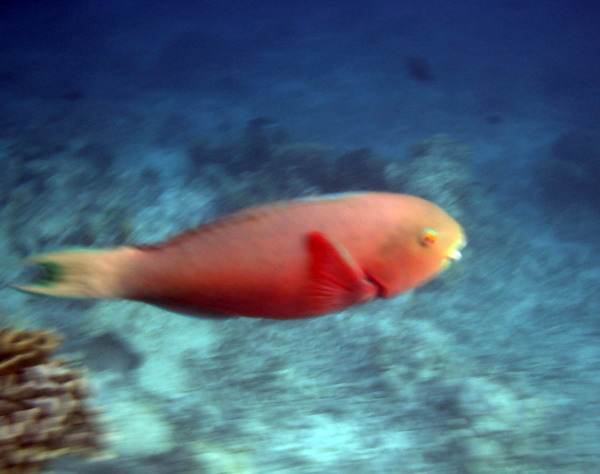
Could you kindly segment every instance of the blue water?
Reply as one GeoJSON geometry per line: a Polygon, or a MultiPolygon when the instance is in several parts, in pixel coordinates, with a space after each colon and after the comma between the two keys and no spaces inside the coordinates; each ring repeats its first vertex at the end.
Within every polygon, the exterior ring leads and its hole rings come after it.
{"type": "Polygon", "coordinates": [[[181,1],[3,2],[0,15],[0,161],[0,312],[5,326],[57,328],[68,337],[62,352],[88,367],[95,394],[89,404],[103,407],[114,458],[92,462],[76,458],[59,459],[47,468],[63,473],[464,472],[600,472],[600,318],[600,243],[600,3],[592,0],[413,1],[305,1],[301,2],[181,1]],[[358,190],[382,190],[420,195],[442,206],[462,223],[470,239],[462,260],[438,279],[412,293],[308,321],[218,320],[186,317],[136,303],[53,300],[19,294],[7,286],[24,278],[21,259],[32,254],[65,248],[155,243],[231,210],[267,201],[358,190]]]}

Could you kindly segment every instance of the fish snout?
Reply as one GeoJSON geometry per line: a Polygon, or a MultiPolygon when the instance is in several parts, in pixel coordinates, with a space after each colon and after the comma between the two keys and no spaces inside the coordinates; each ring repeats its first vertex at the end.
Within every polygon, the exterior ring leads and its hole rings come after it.
{"type": "Polygon", "coordinates": [[[461,259],[462,255],[461,251],[456,248],[454,248],[450,250],[446,256],[447,257],[445,258],[451,262],[455,262],[461,259]]]}
{"type": "Polygon", "coordinates": [[[450,248],[448,252],[445,257],[450,262],[456,262],[462,258],[462,254],[461,250],[467,245],[467,240],[465,236],[463,236],[456,245],[450,248]]]}

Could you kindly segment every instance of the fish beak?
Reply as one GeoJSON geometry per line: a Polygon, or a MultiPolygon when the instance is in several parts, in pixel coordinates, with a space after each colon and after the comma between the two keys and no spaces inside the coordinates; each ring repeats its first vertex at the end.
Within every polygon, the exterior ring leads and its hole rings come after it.
{"type": "Polygon", "coordinates": [[[466,245],[467,244],[466,237],[463,237],[455,246],[450,249],[446,256],[446,259],[450,262],[454,262],[460,260],[462,256],[461,249],[463,249],[466,245]]]}
{"type": "Polygon", "coordinates": [[[461,256],[462,258],[462,253],[456,248],[450,250],[450,251],[446,256],[447,260],[451,261],[449,262],[454,262],[460,260],[461,256]]]}

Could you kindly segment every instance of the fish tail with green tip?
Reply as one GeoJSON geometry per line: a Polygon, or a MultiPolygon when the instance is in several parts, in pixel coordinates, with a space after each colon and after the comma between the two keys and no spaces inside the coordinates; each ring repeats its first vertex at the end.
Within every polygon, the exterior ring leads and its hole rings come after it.
{"type": "Polygon", "coordinates": [[[115,249],[101,250],[73,250],[61,252],[36,255],[25,260],[25,264],[39,267],[42,272],[42,276],[31,284],[23,285],[13,285],[16,289],[28,293],[59,297],[102,299],[113,299],[121,297],[120,273],[127,254],[133,249],[125,247],[115,249]]]}

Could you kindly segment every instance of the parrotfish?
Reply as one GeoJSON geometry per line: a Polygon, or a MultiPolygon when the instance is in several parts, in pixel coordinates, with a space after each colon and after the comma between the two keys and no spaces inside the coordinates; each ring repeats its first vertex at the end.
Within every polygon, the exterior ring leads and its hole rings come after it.
{"type": "Polygon", "coordinates": [[[37,282],[15,288],[31,293],[60,297],[133,300],[196,316],[215,317],[241,316],[280,319],[308,318],[335,312],[379,298],[390,298],[425,284],[445,269],[449,263],[459,259],[466,240],[464,230],[450,215],[433,203],[417,197],[392,193],[365,192],[330,195],[286,201],[252,207],[229,214],[156,246],[123,246],[110,249],[72,250],[29,257],[28,262],[41,267],[45,275],[37,282]]]}

